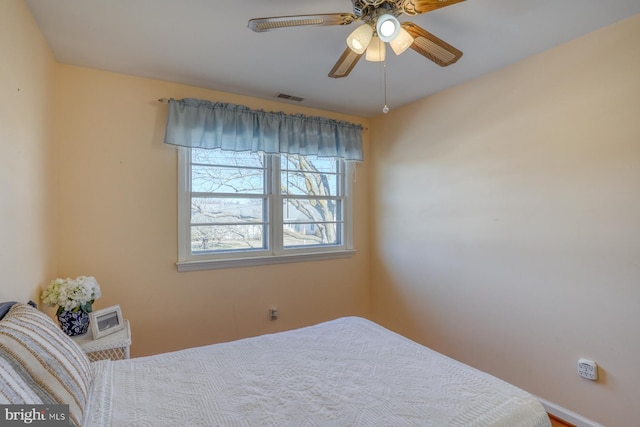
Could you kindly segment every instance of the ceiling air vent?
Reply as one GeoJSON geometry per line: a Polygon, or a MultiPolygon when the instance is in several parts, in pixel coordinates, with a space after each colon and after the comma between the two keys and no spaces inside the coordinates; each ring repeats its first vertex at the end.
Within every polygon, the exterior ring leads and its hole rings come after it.
{"type": "Polygon", "coordinates": [[[304,100],[304,98],[286,94],[280,93],[275,97],[282,99],[285,99],[293,101],[300,102],[304,100]]]}

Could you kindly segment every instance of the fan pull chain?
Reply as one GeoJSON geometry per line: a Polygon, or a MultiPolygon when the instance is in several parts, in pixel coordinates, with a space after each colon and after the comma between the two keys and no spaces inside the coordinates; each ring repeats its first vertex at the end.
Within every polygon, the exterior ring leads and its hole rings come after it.
{"type": "Polygon", "coordinates": [[[384,106],[382,110],[382,112],[386,114],[387,113],[389,112],[389,108],[387,104],[387,89],[386,68],[386,61],[387,60],[383,61],[383,69],[384,89],[384,106]]]}

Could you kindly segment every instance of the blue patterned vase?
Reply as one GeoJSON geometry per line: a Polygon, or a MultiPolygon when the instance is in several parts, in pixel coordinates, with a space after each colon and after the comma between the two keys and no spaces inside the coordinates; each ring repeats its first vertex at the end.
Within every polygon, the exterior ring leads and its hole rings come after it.
{"type": "Polygon", "coordinates": [[[81,310],[75,312],[69,311],[63,311],[56,315],[57,317],[63,332],[70,336],[76,336],[85,334],[87,332],[89,324],[89,314],[81,310]]]}

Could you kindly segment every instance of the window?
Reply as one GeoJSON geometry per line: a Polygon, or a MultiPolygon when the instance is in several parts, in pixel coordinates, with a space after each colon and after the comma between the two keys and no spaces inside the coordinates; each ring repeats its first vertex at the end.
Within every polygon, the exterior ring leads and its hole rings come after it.
{"type": "Polygon", "coordinates": [[[285,262],[333,257],[352,255],[350,184],[348,163],[340,160],[285,154],[270,154],[181,148],[179,152],[179,256],[178,267],[179,271],[285,262]]]}

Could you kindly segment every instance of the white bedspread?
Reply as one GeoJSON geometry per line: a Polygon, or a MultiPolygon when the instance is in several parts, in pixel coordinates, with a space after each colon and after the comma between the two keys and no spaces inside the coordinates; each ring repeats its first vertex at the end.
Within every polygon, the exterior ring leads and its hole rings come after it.
{"type": "Polygon", "coordinates": [[[178,426],[412,426],[466,426],[542,427],[550,425],[543,407],[533,396],[492,376],[446,357],[362,318],[343,318],[302,329],[158,355],[121,361],[100,361],[93,364],[95,374],[85,426],[141,427],[178,426]]]}

